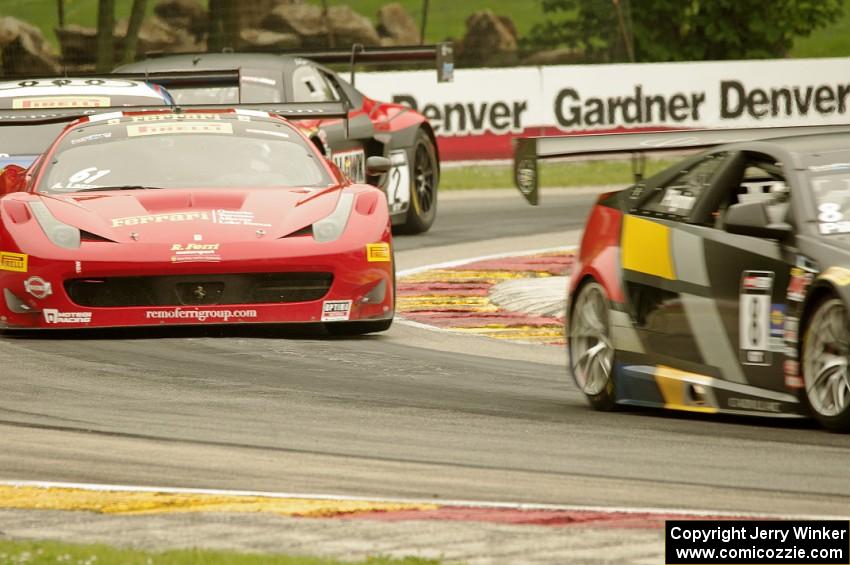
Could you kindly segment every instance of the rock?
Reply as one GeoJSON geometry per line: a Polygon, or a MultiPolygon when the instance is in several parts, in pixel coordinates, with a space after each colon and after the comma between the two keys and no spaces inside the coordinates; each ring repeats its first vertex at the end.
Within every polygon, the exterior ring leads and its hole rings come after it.
{"type": "Polygon", "coordinates": [[[208,12],[202,3],[198,0],[160,0],[154,8],[155,14],[170,25],[175,28],[187,31],[194,35],[197,40],[205,35],[208,27],[208,12]]]}
{"type": "Polygon", "coordinates": [[[537,52],[522,60],[522,65],[544,65],[567,64],[574,64],[582,62],[586,59],[584,54],[572,48],[560,48],[551,50],[537,52]]]}
{"type": "Polygon", "coordinates": [[[376,46],[381,44],[380,38],[371,20],[356,12],[346,5],[330,7],[328,11],[328,19],[334,35],[334,42],[337,47],[348,47],[356,42],[366,46],[376,46]]]}
{"type": "Polygon", "coordinates": [[[243,29],[240,33],[240,48],[246,50],[278,50],[293,49],[301,46],[301,39],[296,35],[292,33],[281,33],[260,29],[243,29]]]}
{"type": "MultiPolygon", "coordinates": [[[[156,16],[151,16],[144,19],[139,31],[136,49],[137,56],[143,57],[146,53],[155,52],[196,52],[205,50],[205,45],[201,42],[197,41],[195,36],[185,29],[175,27],[169,24],[167,20],[156,16]]],[[[118,42],[123,46],[123,39],[126,34],[128,21],[122,20],[116,24],[115,33],[118,42]]]]}
{"type": "Polygon", "coordinates": [[[325,47],[328,42],[328,30],[320,7],[307,4],[285,4],[275,7],[260,23],[260,27],[266,30],[284,34],[294,34],[300,38],[302,43],[306,47],[325,47]]]}
{"type": "Polygon", "coordinates": [[[61,68],[56,55],[38,28],[13,17],[0,17],[0,54],[2,54],[2,70],[4,76],[21,75],[51,75],[61,73],[61,68]]]}
{"type": "Polygon", "coordinates": [[[517,60],[517,41],[512,25],[506,25],[502,19],[489,10],[484,10],[471,14],[466,21],[466,33],[462,41],[458,59],[462,61],[477,65],[502,65],[515,64],[517,60]]]}
{"type": "Polygon", "coordinates": [[[396,2],[382,6],[378,12],[378,25],[377,30],[381,36],[381,44],[398,45],[420,44],[420,32],[415,22],[401,4],[396,2]],[[388,38],[392,42],[384,42],[388,38]]]}
{"type": "Polygon", "coordinates": [[[239,6],[242,29],[250,29],[260,27],[262,20],[272,12],[278,6],[283,5],[302,4],[305,0],[253,0],[249,2],[242,2],[239,6]]]}
{"type": "Polygon", "coordinates": [[[69,24],[62,28],[57,28],[55,32],[59,41],[63,62],[68,65],[75,65],[94,64],[96,59],[97,47],[97,32],[95,28],[91,27],[85,27],[74,24],[69,24]]]}

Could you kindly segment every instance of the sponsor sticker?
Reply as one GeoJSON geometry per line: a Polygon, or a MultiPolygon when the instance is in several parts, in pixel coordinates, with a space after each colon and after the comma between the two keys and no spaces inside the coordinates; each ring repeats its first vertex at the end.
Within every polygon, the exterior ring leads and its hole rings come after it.
{"type": "Polygon", "coordinates": [[[813,279],[813,274],[800,267],[792,267],[790,273],[790,280],[787,292],[787,299],[791,301],[802,302],[805,297],[807,288],[813,279]]]}
{"type": "Polygon", "coordinates": [[[112,132],[104,132],[102,133],[91,134],[86,136],[71,140],[71,145],[76,145],[82,143],[93,141],[100,139],[107,139],[112,137],[112,132]]]}
{"type": "Polygon", "coordinates": [[[212,321],[228,322],[231,318],[242,319],[257,318],[257,311],[248,309],[244,310],[218,309],[196,309],[174,308],[170,309],[146,310],[145,315],[146,319],[165,320],[189,320],[201,322],[212,321]]]}
{"type": "Polygon", "coordinates": [[[164,123],[138,124],[131,124],[127,125],[127,137],[175,134],[233,134],[232,124],[228,123],[204,122],[182,122],[170,123],[166,122],[164,123]]]}
{"type": "Polygon", "coordinates": [[[265,227],[270,227],[272,224],[264,223],[259,223],[255,222],[255,217],[253,212],[240,210],[229,210],[219,209],[212,211],[212,219],[214,223],[228,225],[239,225],[265,227]]]}
{"type": "Polygon", "coordinates": [[[337,152],[333,154],[333,161],[345,176],[353,182],[360,183],[365,182],[365,153],[363,149],[357,149],[352,151],[347,151],[337,152]]]}
{"type": "Polygon", "coordinates": [[[367,260],[370,262],[388,262],[391,260],[390,247],[388,243],[382,242],[381,243],[367,244],[366,247],[367,260]]]}
{"type": "Polygon", "coordinates": [[[110,106],[110,97],[104,96],[45,96],[41,97],[31,97],[14,99],[12,105],[13,109],[37,109],[60,108],[85,108],[106,107],[110,106]]]}
{"type": "Polygon", "coordinates": [[[24,280],[24,288],[27,293],[38,299],[42,299],[52,295],[52,287],[51,283],[46,281],[40,277],[34,276],[24,280]]]}
{"type": "Polygon", "coordinates": [[[765,271],[744,271],[741,284],[741,291],[739,297],[739,343],[742,363],[750,365],[771,365],[771,335],[773,326],[771,297],[772,293],[774,273],[765,271]]]}
{"type": "Polygon", "coordinates": [[[349,320],[352,303],[352,300],[338,300],[336,301],[324,301],[322,307],[322,312],[321,321],[345,321],[349,320]]]}
{"type": "Polygon", "coordinates": [[[221,244],[216,243],[188,243],[186,244],[172,244],[171,249],[174,254],[171,259],[172,262],[218,262],[222,260],[218,252],[221,244]]]}
{"type": "Polygon", "coordinates": [[[47,324],[78,324],[82,323],[87,324],[91,322],[92,316],[92,312],[63,312],[56,309],[44,309],[43,312],[44,319],[47,324]]]}
{"type": "Polygon", "coordinates": [[[150,122],[173,121],[186,121],[209,120],[221,120],[221,115],[216,113],[183,113],[179,114],[167,113],[165,114],[148,114],[130,117],[132,122],[150,122]]]}
{"type": "Polygon", "coordinates": [[[0,251],[0,270],[26,273],[28,268],[28,255],[19,253],[5,252],[0,251]]]}

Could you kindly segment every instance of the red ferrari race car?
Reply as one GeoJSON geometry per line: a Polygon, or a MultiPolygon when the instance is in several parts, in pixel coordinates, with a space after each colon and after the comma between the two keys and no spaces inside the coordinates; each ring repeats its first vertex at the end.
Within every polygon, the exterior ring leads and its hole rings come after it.
{"type": "MultiPolygon", "coordinates": [[[[29,171],[13,165],[4,173],[6,194],[0,200],[0,328],[77,328],[190,324],[280,323],[324,323],[330,333],[355,334],[386,330],[394,315],[394,269],[388,208],[383,192],[373,186],[351,183],[299,130],[281,116],[287,109],[275,109],[275,115],[251,109],[176,109],[106,113],[74,120],[29,171]]],[[[365,164],[372,176],[387,173],[390,160],[374,156],[365,164]]],[[[328,115],[345,116],[341,107],[328,115]]]]}

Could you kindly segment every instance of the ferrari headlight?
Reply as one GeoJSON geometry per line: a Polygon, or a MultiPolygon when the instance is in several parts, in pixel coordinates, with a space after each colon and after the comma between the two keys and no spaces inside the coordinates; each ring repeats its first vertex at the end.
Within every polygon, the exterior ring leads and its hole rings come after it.
{"type": "Polygon", "coordinates": [[[34,216],[42,229],[52,243],[60,247],[68,249],[75,249],[80,247],[81,241],[81,234],[79,229],[64,223],[55,218],[44,203],[36,201],[30,203],[30,207],[34,216]]]}
{"type": "Polygon", "coordinates": [[[341,193],[335,209],[331,214],[313,224],[313,236],[316,241],[321,242],[328,242],[333,241],[339,238],[345,229],[354,203],[354,195],[350,193],[341,193]]]}

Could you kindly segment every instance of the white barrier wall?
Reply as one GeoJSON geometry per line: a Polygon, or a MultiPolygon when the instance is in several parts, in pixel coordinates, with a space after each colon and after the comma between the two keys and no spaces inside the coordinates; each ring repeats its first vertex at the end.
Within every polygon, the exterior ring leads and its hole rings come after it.
{"type": "Polygon", "coordinates": [[[511,154],[511,138],[518,134],[547,135],[563,133],[692,128],[727,128],[850,123],[850,58],[740,61],[561,66],[455,70],[455,82],[437,84],[434,71],[377,72],[357,74],[357,87],[369,96],[381,100],[392,100],[413,106],[429,118],[438,135],[443,160],[508,158],[511,154]]]}

